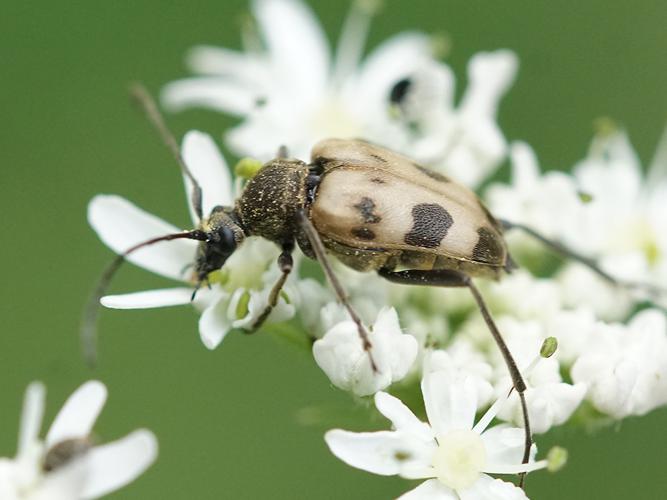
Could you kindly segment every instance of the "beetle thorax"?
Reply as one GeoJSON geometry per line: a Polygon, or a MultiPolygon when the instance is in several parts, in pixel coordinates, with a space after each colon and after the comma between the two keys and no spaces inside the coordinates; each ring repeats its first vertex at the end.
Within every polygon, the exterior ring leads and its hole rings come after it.
{"type": "Polygon", "coordinates": [[[306,179],[310,168],[303,162],[298,160],[276,159],[266,164],[248,183],[236,204],[236,211],[247,234],[260,236],[280,244],[292,238],[296,231],[296,222],[295,218],[297,211],[304,207],[306,198],[306,179]]]}

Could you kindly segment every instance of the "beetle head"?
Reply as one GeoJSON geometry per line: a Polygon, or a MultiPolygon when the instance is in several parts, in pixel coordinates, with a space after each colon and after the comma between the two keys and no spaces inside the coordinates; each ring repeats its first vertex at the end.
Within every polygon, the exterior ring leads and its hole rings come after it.
{"type": "Polygon", "coordinates": [[[245,238],[245,233],[240,226],[233,210],[228,207],[216,206],[208,218],[202,221],[200,229],[207,237],[200,242],[197,252],[195,262],[194,277],[196,281],[195,292],[207,279],[209,274],[222,268],[225,263],[245,238]]]}

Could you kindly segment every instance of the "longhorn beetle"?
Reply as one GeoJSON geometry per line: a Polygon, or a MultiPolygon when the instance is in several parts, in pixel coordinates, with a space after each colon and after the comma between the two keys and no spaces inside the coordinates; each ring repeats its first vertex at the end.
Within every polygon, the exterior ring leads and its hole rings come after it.
{"type": "Polygon", "coordinates": [[[282,250],[277,261],[281,274],[272,289],[265,309],[252,326],[253,331],[259,328],[278,302],[280,292],[293,267],[292,254],[297,244],[305,255],[318,261],[337,297],[357,326],[361,341],[373,367],[377,371],[367,330],[349,301],[329,262],[328,253],[355,270],[377,273],[388,281],[408,285],[468,288],[506,364],[521,403],[525,433],[524,463],[528,461],[532,440],[525,396],[526,384],[483,299],[472,279],[479,277],[499,279],[514,267],[503,234],[506,229],[521,229],[553,249],[582,263],[613,284],[634,287],[642,286],[636,283],[620,283],[589,259],[570,250],[525,226],[495,219],[472,191],[443,175],[420,165],[405,156],[362,140],[326,139],[314,146],[310,163],[287,157],[286,150],[267,163],[247,183],[233,207],[216,206],[206,218],[202,212],[201,189],[182,158],[178,145],[166,126],[154,102],[142,86],[132,87],[133,96],[157,129],[193,186],[191,201],[201,223],[193,230],[157,237],[133,246],[117,257],[104,272],[85,312],[82,330],[84,345],[90,350],[93,345],[96,318],[100,299],[117,269],[127,256],[140,248],[160,242],[183,238],[200,241],[194,263],[195,294],[211,272],[219,270],[247,236],[260,236],[277,244],[282,250]]]}

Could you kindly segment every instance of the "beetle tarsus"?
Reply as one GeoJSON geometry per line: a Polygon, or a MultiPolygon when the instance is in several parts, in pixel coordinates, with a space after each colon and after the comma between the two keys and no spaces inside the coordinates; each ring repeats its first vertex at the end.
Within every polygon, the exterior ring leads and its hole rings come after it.
{"type": "Polygon", "coordinates": [[[292,253],[294,249],[294,242],[290,240],[282,245],[283,249],[277,260],[278,266],[282,274],[272,288],[268,298],[268,303],[258,317],[251,326],[247,333],[253,333],[261,327],[278,303],[281,291],[284,286],[287,279],[293,268],[293,262],[292,253]]]}

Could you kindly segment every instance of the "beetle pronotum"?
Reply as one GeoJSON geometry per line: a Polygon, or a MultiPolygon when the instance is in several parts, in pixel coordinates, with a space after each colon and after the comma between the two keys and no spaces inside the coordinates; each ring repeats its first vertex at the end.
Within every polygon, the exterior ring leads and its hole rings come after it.
{"type": "Polygon", "coordinates": [[[177,143],[167,128],[153,101],[142,86],[134,86],[132,93],[160,134],[193,186],[191,201],[200,221],[197,228],[148,240],[129,249],[115,259],[102,276],[84,316],[82,335],[89,354],[94,351],[94,332],[99,300],[117,269],[129,254],[148,245],[185,237],[200,241],[194,265],[195,294],[211,272],[219,270],[247,236],[260,236],[277,244],[282,249],[277,261],[282,274],[271,290],[266,308],[253,325],[253,330],[259,328],[277,304],[280,292],[293,266],[292,254],[297,244],[305,255],[318,261],[337,297],[357,326],[361,340],[373,367],[377,371],[366,328],[350,303],[328,260],[329,253],[346,265],[360,271],[376,272],[389,281],[401,284],[446,287],[465,287],[469,289],[504,359],[521,402],[525,432],[524,462],[528,461],[532,440],[525,396],[526,384],[485,303],[472,278],[481,277],[497,279],[514,267],[503,236],[504,229],[519,228],[550,247],[584,264],[613,284],[635,287],[642,285],[634,283],[620,283],[597,266],[595,262],[568,249],[525,226],[495,219],[472,191],[442,175],[390,150],[359,140],[327,139],[313,147],[311,163],[288,158],[285,151],[263,166],[247,184],[233,207],[216,206],[206,218],[202,212],[201,189],[182,158],[177,143]]]}

